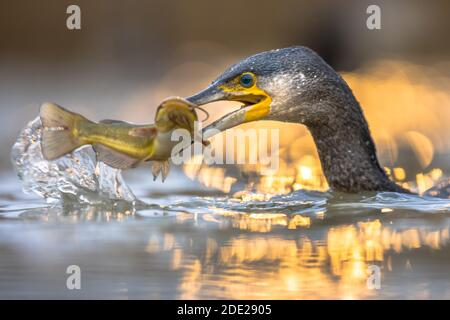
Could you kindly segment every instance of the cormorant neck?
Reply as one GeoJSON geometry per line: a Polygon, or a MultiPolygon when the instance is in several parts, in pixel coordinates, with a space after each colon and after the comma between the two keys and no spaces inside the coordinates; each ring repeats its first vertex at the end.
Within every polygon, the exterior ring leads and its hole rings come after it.
{"type": "Polygon", "coordinates": [[[349,192],[374,191],[405,191],[389,179],[379,163],[376,155],[376,151],[374,143],[371,137],[370,132],[362,111],[356,99],[352,96],[340,101],[340,105],[329,109],[337,111],[327,116],[325,121],[307,124],[316,144],[324,173],[331,188],[338,191],[349,192]]]}

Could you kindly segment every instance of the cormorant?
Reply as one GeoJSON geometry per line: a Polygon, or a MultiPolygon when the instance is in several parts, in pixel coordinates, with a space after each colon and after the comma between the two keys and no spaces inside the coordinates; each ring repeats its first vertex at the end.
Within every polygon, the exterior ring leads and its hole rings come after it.
{"type": "Polygon", "coordinates": [[[228,114],[213,123],[207,128],[215,128],[222,131],[243,123],[259,120],[271,120],[304,124],[309,129],[315,142],[323,170],[329,185],[333,190],[345,192],[380,191],[409,192],[390,180],[378,161],[374,143],[361,107],[347,84],[336,71],[311,49],[298,46],[258,53],[233,65],[202,91],[186,99],[198,106],[220,100],[240,101],[244,103],[241,109],[228,114]]]}

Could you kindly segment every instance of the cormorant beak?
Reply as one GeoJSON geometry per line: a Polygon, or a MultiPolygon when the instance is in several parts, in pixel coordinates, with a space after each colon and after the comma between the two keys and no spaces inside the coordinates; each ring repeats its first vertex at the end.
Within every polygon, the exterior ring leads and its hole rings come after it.
{"type": "MultiPolygon", "coordinates": [[[[255,86],[251,89],[240,91],[228,90],[222,86],[214,83],[204,90],[186,99],[196,105],[202,105],[213,102],[222,100],[233,101],[238,101],[244,103],[241,108],[228,114],[217,120],[202,130],[205,132],[213,129],[220,131],[224,131],[228,129],[244,123],[264,119],[270,112],[270,106],[272,99],[265,91],[255,86]]],[[[215,133],[205,134],[204,139],[211,137],[215,133]]]]}
{"type": "Polygon", "coordinates": [[[216,85],[212,84],[205,89],[198,93],[194,95],[187,98],[185,99],[192,103],[198,106],[217,101],[223,100],[227,100],[227,96],[225,92],[217,87],[216,85]]]}

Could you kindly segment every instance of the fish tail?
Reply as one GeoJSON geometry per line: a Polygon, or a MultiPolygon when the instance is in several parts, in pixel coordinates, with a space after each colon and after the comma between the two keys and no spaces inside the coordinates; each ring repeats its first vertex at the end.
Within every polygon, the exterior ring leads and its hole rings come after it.
{"type": "Polygon", "coordinates": [[[43,127],[42,139],[41,143],[42,151],[44,158],[48,160],[53,160],[73,151],[84,144],[86,144],[79,139],[75,129],[76,124],[81,121],[90,121],[80,115],[69,111],[53,103],[45,103],[41,105],[40,112],[40,117],[43,127]]]}

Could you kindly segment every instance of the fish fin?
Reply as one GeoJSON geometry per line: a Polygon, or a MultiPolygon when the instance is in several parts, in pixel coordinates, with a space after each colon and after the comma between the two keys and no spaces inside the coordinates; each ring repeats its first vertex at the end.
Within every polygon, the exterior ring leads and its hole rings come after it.
{"type": "Polygon", "coordinates": [[[163,182],[164,182],[168,175],[170,170],[170,165],[168,160],[164,160],[166,161],[153,161],[152,168],[152,173],[154,182],[155,181],[161,172],[162,183],[163,182]]]}
{"type": "Polygon", "coordinates": [[[109,119],[106,119],[99,121],[99,123],[108,124],[130,124],[129,122],[118,120],[109,119]]]}
{"type": "Polygon", "coordinates": [[[138,127],[136,128],[130,129],[128,133],[130,136],[137,137],[150,137],[148,138],[155,137],[157,134],[157,129],[154,127],[138,127]]]}
{"type": "Polygon", "coordinates": [[[84,144],[77,139],[74,134],[73,129],[76,120],[81,120],[89,121],[80,115],[71,112],[53,103],[45,103],[41,105],[40,112],[40,117],[43,128],[41,142],[41,146],[43,155],[46,160],[53,160],[73,151],[84,144]]]}
{"type": "Polygon", "coordinates": [[[103,162],[108,165],[114,168],[121,169],[126,169],[134,167],[139,164],[140,160],[134,158],[128,155],[115,150],[106,146],[99,144],[94,144],[93,147],[96,152],[97,156],[97,160],[103,162]]]}

